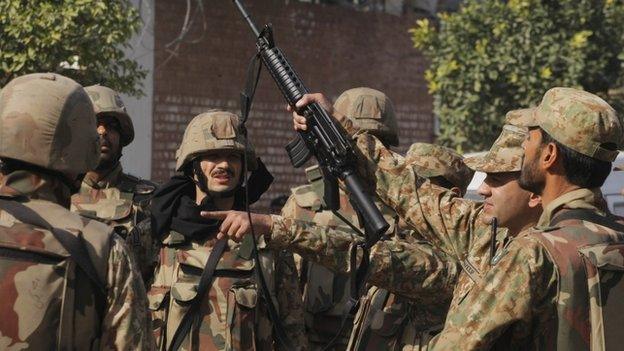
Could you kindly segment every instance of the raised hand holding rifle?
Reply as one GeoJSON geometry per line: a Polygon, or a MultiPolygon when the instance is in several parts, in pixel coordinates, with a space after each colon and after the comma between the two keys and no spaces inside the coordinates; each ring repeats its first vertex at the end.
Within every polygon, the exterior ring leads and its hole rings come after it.
{"type": "MultiPolygon", "coordinates": [[[[291,161],[295,167],[301,167],[312,155],[316,158],[323,173],[325,184],[324,200],[328,208],[334,211],[339,210],[339,201],[337,179],[343,180],[347,193],[354,207],[362,219],[364,225],[367,247],[372,246],[385,233],[389,226],[369,194],[365,192],[361,181],[356,172],[356,157],[350,140],[330,116],[331,106],[321,95],[306,95],[308,91],[280,49],[274,45],[272,28],[268,24],[260,31],[255,25],[239,0],[233,0],[254,34],[259,57],[271,75],[289,105],[289,109],[305,120],[305,126],[298,129],[298,138],[286,146],[291,161]]],[[[243,104],[247,109],[251,104],[252,96],[243,95],[243,104]]]]}

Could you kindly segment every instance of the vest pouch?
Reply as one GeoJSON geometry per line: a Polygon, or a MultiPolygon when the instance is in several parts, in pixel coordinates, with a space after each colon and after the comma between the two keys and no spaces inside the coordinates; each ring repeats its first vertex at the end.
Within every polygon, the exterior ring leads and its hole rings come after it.
{"type": "Polygon", "coordinates": [[[615,350],[621,347],[622,324],[624,325],[624,283],[624,242],[606,244],[604,243],[584,247],[579,250],[586,269],[589,295],[591,334],[591,350],[615,350]]]}
{"type": "Polygon", "coordinates": [[[172,271],[174,277],[170,292],[170,299],[167,318],[167,342],[170,342],[182,319],[196,298],[202,298],[199,314],[200,320],[192,326],[190,333],[182,344],[181,349],[215,349],[222,350],[238,349],[248,350],[247,345],[254,346],[255,328],[255,312],[257,301],[257,290],[254,278],[255,261],[239,257],[237,244],[229,244],[217,264],[210,289],[204,296],[197,296],[197,292],[202,273],[212,251],[212,246],[191,243],[192,246],[184,249],[177,249],[174,256],[178,266],[172,271]]]}
{"type": "MultiPolygon", "coordinates": [[[[380,309],[371,309],[371,315],[370,328],[373,333],[385,338],[395,338],[404,325],[409,312],[409,307],[407,303],[403,302],[395,295],[389,294],[382,308],[380,309]]],[[[385,291],[380,289],[378,293],[373,297],[372,306],[376,305],[375,300],[384,298],[383,293],[385,291]]]]}
{"type": "Polygon", "coordinates": [[[226,350],[252,350],[256,349],[256,329],[255,325],[256,319],[256,308],[258,300],[258,287],[253,281],[239,281],[232,286],[229,291],[227,297],[227,317],[225,325],[226,331],[226,350]]]}
{"type": "Polygon", "coordinates": [[[354,328],[358,328],[356,339],[350,341],[350,349],[359,350],[398,350],[401,336],[409,312],[407,305],[395,302],[395,296],[383,289],[374,286],[369,289],[366,298],[366,305],[359,309],[358,314],[363,311],[361,315],[356,315],[356,323],[354,328]]]}
{"type": "Polygon", "coordinates": [[[167,307],[170,297],[170,287],[166,286],[152,286],[147,294],[148,302],[148,308],[151,312],[152,328],[153,333],[158,345],[162,345],[162,339],[164,336],[163,331],[165,330],[167,319],[167,307]]]}
{"type": "Polygon", "coordinates": [[[335,274],[326,268],[319,265],[318,264],[308,263],[308,278],[306,283],[305,308],[307,312],[314,314],[325,312],[332,308],[334,304],[334,282],[335,274]]]}

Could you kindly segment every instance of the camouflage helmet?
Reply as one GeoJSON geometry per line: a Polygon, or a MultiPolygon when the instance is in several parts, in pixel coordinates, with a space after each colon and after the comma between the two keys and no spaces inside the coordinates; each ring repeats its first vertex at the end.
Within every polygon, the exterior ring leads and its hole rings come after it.
{"type": "Polygon", "coordinates": [[[69,78],[53,73],[37,73],[26,75],[13,79],[0,92],[0,157],[17,160],[59,172],[71,179],[96,167],[99,159],[99,144],[96,129],[96,120],[92,104],[83,87],[69,78]]]}
{"type": "Polygon", "coordinates": [[[246,150],[246,140],[239,130],[240,125],[239,118],[236,114],[221,110],[211,110],[194,117],[186,128],[181,144],[176,153],[176,170],[181,172],[184,166],[202,154],[209,152],[223,150],[233,150],[240,151],[241,154],[247,151],[247,169],[251,171],[257,168],[256,156],[252,146],[247,144],[250,148],[246,150]]]}
{"type": "Polygon", "coordinates": [[[397,122],[393,105],[390,99],[383,93],[377,90],[365,87],[360,87],[347,90],[340,95],[334,104],[334,109],[341,114],[352,119],[355,124],[360,130],[367,131],[381,139],[385,143],[392,146],[398,146],[399,142],[398,137],[398,129],[397,122]]]}
{"type": "Polygon", "coordinates": [[[119,132],[121,137],[120,141],[122,147],[126,146],[132,142],[135,134],[133,124],[131,119],[127,112],[126,108],[119,94],[110,88],[100,85],[93,85],[85,88],[94,106],[95,113],[99,117],[104,115],[114,117],[120,125],[120,129],[119,132]]]}
{"type": "Polygon", "coordinates": [[[426,143],[413,143],[410,147],[405,157],[405,163],[413,167],[418,175],[427,178],[438,177],[442,177],[455,186],[461,189],[463,194],[472,179],[474,172],[464,164],[462,156],[447,147],[426,143]]]}

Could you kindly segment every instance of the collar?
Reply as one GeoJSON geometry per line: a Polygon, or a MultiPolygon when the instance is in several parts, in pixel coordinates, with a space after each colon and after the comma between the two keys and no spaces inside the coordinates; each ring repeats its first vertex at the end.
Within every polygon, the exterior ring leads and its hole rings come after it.
{"type": "Polygon", "coordinates": [[[1,177],[0,182],[0,196],[15,197],[23,196],[32,199],[37,199],[50,201],[69,208],[70,199],[71,195],[71,191],[68,186],[59,179],[49,175],[23,170],[18,170],[1,177]]]}
{"type": "Polygon", "coordinates": [[[545,207],[543,212],[538,222],[537,227],[538,229],[550,227],[550,223],[555,214],[564,209],[589,209],[604,214],[604,212],[599,205],[601,202],[601,193],[593,189],[581,188],[566,193],[558,197],[545,207]]]}
{"type": "Polygon", "coordinates": [[[118,162],[115,166],[97,181],[92,178],[93,173],[91,172],[87,173],[83,180],[83,186],[85,185],[91,188],[100,189],[105,189],[110,187],[114,187],[118,184],[120,177],[122,173],[122,168],[121,163],[118,162]]]}

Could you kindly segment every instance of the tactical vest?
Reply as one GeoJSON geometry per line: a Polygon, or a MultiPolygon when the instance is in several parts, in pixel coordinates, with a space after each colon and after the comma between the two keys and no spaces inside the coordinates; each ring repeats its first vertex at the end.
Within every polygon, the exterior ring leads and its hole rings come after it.
{"type": "Polygon", "coordinates": [[[622,326],[624,322],[624,227],[622,218],[613,217],[607,219],[587,210],[563,210],[554,217],[551,228],[534,236],[548,252],[556,267],[558,279],[557,310],[558,319],[556,349],[561,350],[611,350],[620,349],[622,326]]]}
{"type": "Polygon", "coordinates": [[[150,198],[155,189],[155,185],[152,184],[127,174],[121,173],[115,186],[99,189],[91,186],[84,181],[81,185],[79,192],[73,195],[71,201],[71,211],[78,213],[82,216],[94,219],[113,226],[115,230],[122,238],[126,238],[129,232],[136,224],[149,217],[148,208],[150,198]]]}
{"type": "MultiPolygon", "coordinates": [[[[424,330],[413,324],[415,320],[409,316],[413,308],[408,301],[377,287],[370,287],[366,295],[360,299],[360,306],[355,316],[348,319],[347,324],[334,344],[334,349],[365,350],[384,350],[399,349],[419,338],[415,333],[403,333],[407,330],[424,330]]],[[[350,297],[350,276],[335,273],[317,264],[307,262],[306,283],[304,291],[304,307],[308,336],[313,347],[326,345],[340,329],[343,317],[348,311],[344,310],[350,297]]],[[[323,183],[321,173],[316,165],[305,170],[310,184],[291,189],[296,206],[285,215],[323,225],[337,226],[347,231],[351,231],[348,225],[330,211],[323,210],[323,183]]],[[[359,219],[346,194],[340,190],[340,214],[357,227],[361,228],[359,219]]],[[[395,239],[403,240],[395,234],[397,221],[395,213],[379,201],[377,204],[391,226],[387,233],[395,239]]],[[[443,320],[434,324],[442,324],[443,320]]]]}
{"type": "MultiPolygon", "coordinates": [[[[266,307],[266,303],[262,301],[260,286],[251,254],[251,242],[249,237],[241,243],[229,242],[215,270],[213,282],[208,294],[203,299],[199,321],[195,322],[182,344],[180,350],[273,350],[272,326],[266,307]]],[[[201,243],[193,241],[187,242],[181,234],[171,231],[162,242],[163,246],[160,252],[160,261],[155,274],[154,280],[148,292],[149,309],[151,310],[154,331],[158,349],[167,350],[174,334],[188,310],[192,301],[196,296],[200,278],[209,256],[216,241],[211,239],[201,243]]],[[[259,240],[258,244],[262,269],[274,303],[277,304],[275,287],[276,281],[276,268],[272,250],[263,250],[266,246],[263,240],[259,240]]]]}
{"type": "MultiPolygon", "coordinates": [[[[78,268],[76,262],[50,231],[17,221],[13,216],[0,209],[0,281],[2,285],[0,289],[0,347],[39,350],[99,350],[101,322],[105,301],[95,301],[95,287],[84,272],[78,268]]],[[[101,282],[106,282],[108,256],[111,245],[111,230],[101,223],[84,219],[62,207],[51,202],[39,200],[31,200],[23,205],[31,209],[54,227],[84,238],[88,255],[101,282]]]]}

